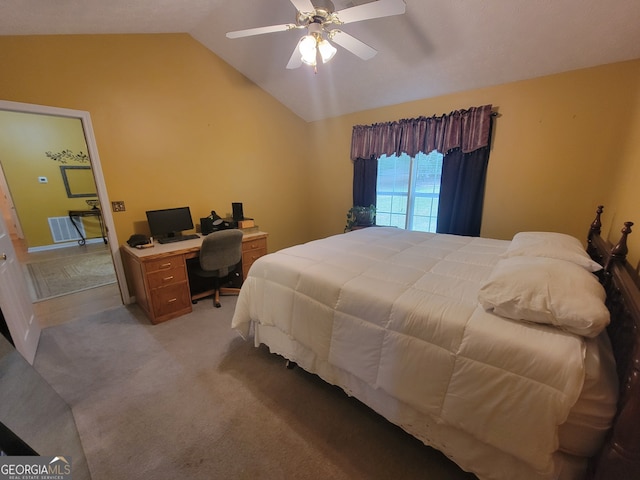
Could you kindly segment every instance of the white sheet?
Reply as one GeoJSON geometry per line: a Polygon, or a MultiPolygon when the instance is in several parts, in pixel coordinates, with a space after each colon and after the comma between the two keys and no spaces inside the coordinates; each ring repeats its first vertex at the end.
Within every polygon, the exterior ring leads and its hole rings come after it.
{"type": "MultiPolygon", "coordinates": [[[[241,290],[232,324],[245,338],[252,322],[275,329],[294,340],[295,345],[316,362],[346,374],[432,419],[436,425],[457,431],[513,458],[546,477],[557,470],[553,457],[559,446],[558,427],[566,421],[580,394],[584,381],[587,344],[582,337],[558,331],[552,327],[530,325],[504,319],[484,311],[477,303],[478,286],[487,276],[510,242],[486,239],[410,232],[392,228],[369,228],[286,249],[257,260],[241,290]]],[[[438,447],[439,440],[423,441],[438,447]]]]}

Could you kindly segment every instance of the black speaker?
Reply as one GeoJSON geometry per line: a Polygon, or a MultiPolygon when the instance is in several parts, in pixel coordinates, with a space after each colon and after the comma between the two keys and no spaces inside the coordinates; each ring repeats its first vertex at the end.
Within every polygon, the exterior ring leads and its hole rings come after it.
{"type": "Polygon", "coordinates": [[[236,203],[232,203],[232,216],[234,221],[239,221],[244,219],[243,209],[243,205],[244,204],[235,202],[236,203]]]}
{"type": "Polygon", "coordinates": [[[210,217],[206,217],[204,218],[200,218],[201,229],[201,233],[204,235],[208,235],[214,231],[214,226],[213,224],[214,220],[210,217]]]}

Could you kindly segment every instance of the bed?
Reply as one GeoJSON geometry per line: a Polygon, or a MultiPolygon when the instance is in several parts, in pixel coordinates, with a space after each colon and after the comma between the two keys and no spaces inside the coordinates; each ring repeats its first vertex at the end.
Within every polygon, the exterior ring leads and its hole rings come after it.
{"type": "Polygon", "coordinates": [[[635,273],[626,262],[626,239],[632,224],[625,224],[621,241],[613,248],[600,235],[602,207],[590,228],[586,252],[577,238],[546,232],[521,232],[510,241],[407,231],[383,227],[363,229],[299,245],[262,257],[253,265],[240,293],[231,325],[244,337],[268,346],[270,351],[339,387],[426,444],[440,450],[461,467],[482,479],[520,479],[639,478],[640,443],[634,430],[639,423],[638,346],[639,296],[635,273]]]}

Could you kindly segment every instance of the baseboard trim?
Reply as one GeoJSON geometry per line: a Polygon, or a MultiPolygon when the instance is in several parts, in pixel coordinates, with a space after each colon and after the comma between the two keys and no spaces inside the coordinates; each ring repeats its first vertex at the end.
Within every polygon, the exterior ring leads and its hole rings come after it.
{"type": "MultiPolygon", "coordinates": [[[[30,247],[27,249],[27,253],[32,253],[37,252],[54,250],[63,248],[76,247],[78,246],[78,242],[76,241],[61,243],[34,247],[30,247]]],[[[101,238],[86,239],[86,244],[104,243],[103,238],[99,237],[101,238]]]]}

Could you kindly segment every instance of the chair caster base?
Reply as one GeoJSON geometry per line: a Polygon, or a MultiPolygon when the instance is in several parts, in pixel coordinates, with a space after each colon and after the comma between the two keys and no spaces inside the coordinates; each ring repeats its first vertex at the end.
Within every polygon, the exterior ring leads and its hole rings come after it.
{"type": "Polygon", "coordinates": [[[214,304],[216,308],[220,308],[221,307],[221,303],[219,302],[214,302],[214,304]]]}

